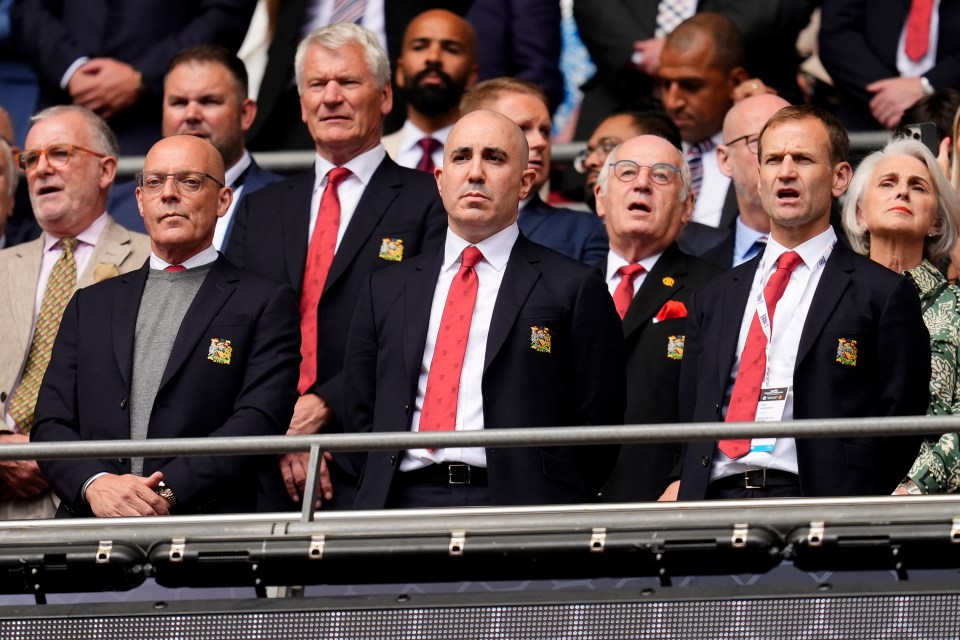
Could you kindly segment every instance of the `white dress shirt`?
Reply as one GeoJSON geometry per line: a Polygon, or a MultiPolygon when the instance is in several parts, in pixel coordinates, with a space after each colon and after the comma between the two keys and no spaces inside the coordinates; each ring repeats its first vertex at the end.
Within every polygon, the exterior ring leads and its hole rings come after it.
{"type": "MultiPolygon", "coordinates": [[[[622,267],[631,264],[611,248],[608,254],[606,272],[606,281],[611,297],[616,290],[622,278],[621,274],[617,271],[622,267]]],[[[633,296],[634,298],[647,275],[654,267],[662,252],[649,256],[636,262],[645,268],[644,270],[636,274],[633,281],[633,296]]]]}
{"type": "MultiPolygon", "coordinates": [[[[482,430],[484,426],[482,379],[488,333],[496,301],[510,254],[519,235],[519,228],[515,223],[475,245],[484,257],[475,267],[478,280],[478,291],[470,327],[461,373],[455,430],[459,431],[482,430]]],[[[462,251],[472,244],[447,229],[443,261],[433,299],[411,426],[412,431],[418,431],[424,397],[443,311],[450,286],[460,267],[462,251]]],[[[440,448],[431,452],[426,449],[409,449],[400,464],[400,471],[411,471],[434,463],[459,462],[486,468],[485,448],[473,448],[440,448]]]]}
{"type": "MultiPolygon", "coordinates": [[[[939,15],[940,0],[935,0],[932,11],[927,52],[919,61],[912,61],[905,52],[907,21],[905,21],[898,40],[896,64],[901,77],[920,77],[935,66],[938,43],[940,22],[939,15]]],[[[941,89],[946,87],[935,87],[935,89],[941,89]]]]}
{"type": "MultiPolygon", "coordinates": [[[[793,420],[793,376],[799,344],[811,303],[823,272],[823,268],[832,251],[837,239],[832,226],[825,231],[793,249],[804,260],[793,271],[782,297],[777,305],[767,355],[767,387],[789,387],[781,421],[793,420]]],[[[777,438],[772,452],[753,451],[736,460],[731,460],[719,450],[715,451],[710,481],[745,471],[749,468],[763,468],[778,469],[794,473],[798,472],[795,440],[791,438],[777,438]]],[[[733,388],[750,325],[757,310],[757,300],[775,270],[779,256],[790,250],[770,237],[755,275],[740,329],[736,358],[731,372],[724,404],[725,416],[733,388]]]]}
{"type": "MultiPolygon", "coordinates": [[[[74,252],[74,256],[76,264],[76,273],[78,280],[83,273],[95,249],[96,244],[107,225],[108,218],[105,211],[88,227],[76,236],[78,242],[74,252]]],[[[44,231],[43,238],[43,254],[35,298],[34,317],[35,324],[49,279],[54,266],[62,254],[62,250],[57,244],[61,238],[44,231]]]]}
{"type": "MultiPolygon", "coordinates": [[[[220,253],[211,245],[197,254],[181,263],[185,269],[189,269],[205,265],[214,262],[220,253]]],[[[158,257],[155,253],[151,252],[150,259],[150,268],[156,270],[163,270],[172,265],[158,257]]]]}
{"type": "Polygon", "coordinates": [[[224,239],[228,230],[233,216],[244,189],[244,185],[241,184],[234,188],[234,184],[237,180],[249,167],[252,161],[252,157],[248,151],[244,150],[243,154],[237,162],[225,171],[225,182],[226,186],[230,186],[232,190],[232,201],[224,216],[217,219],[214,234],[213,245],[218,251],[222,247],[224,239]]]}
{"type": "MultiPolygon", "coordinates": [[[[715,147],[710,151],[702,154],[702,181],[692,216],[692,221],[717,228],[720,223],[723,207],[730,184],[731,179],[721,172],[718,165],[716,146],[723,143],[722,131],[711,137],[715,147]]],[[[685,156],[692,145],[683,141],[683,151],[685,156]]]]}
{"type": "MultiPolygon", "coordinates": [[[[341,211],[336,245],[337,249],[355,212],[358,203],[373,175],[386,155],[383,146],[379,144],[371,149],[353,158],[342,166],[350,170],[352,174],[340,183],[338,193],[341,211]]],[[[318,215],[320,202],[327,183],[327,173],[337,166],[318,155],[315,161],[315,183],[311,203],[308,239],[312,238],[318,215]]]]}
{"type": "Polygon", "coordinates": [[[453,126],[452,124],[436,131],[431,134],[422,131],[408,119],[401,130],[401,137],[397,152],[396,162],[402,166],[415,169],[423,156],[423,151],[418,141],[426,137],[431,137],[440,142],[441,147],[431,154],[435,167],[443,167],[443,146],[453,126]]]}

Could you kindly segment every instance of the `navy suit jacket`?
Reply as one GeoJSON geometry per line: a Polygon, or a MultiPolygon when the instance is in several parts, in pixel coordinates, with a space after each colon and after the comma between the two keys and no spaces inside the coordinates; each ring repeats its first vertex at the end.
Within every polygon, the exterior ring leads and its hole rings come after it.
{"type": "Polygon", "coordinates": [[[256,0],[138,0],[134,2],[104,2],[100,0],[20,0],[14,4],[11,14],[14,34],[21,50],[37,72],[41,87],[40,107],[71,102],[70,97],[59,88],[62,77],[73,62],[82,57],[110,57],[129,64],[142,74],[145,91],[133,106],[110,119],[110,127],[117,135],[122,154],[144,154],[161,136],[160,119],[163,78],[167,65],[174,54],[187,47],[207,43],[220,44],[234,51],[238,50],[244,38],[256,5],[256,0]]]}
{"type": "MultiPolygon", "coordinates": [[[[289,288],[263,277],[241,271],[221,256],[213,265],[184,318],[164,372],[149,421],[148,438],[280,436],[286,431],[295,404],[299,362],[299,332],[296,301],[289,288]],[[213,362],[209,356],[213,340],[230,341],[232,353],[227,364],[213,362]]],[[[131,436],[128,403],[134,366],[134,337],[139,306],[149,270],[149,260],[139,269],[77,291],[66,308],[39,397],[31,440],[37,443],[127,439],[131,436]]],[[[185,456],[144,459],[144,475],[160,470],[179,501],[176,513],[215,512],[255,512],[268,487],[280,488],[274,456],[185,456]]],[[[58,515],[90,515],[89,507],[79,493],[84,483],[96,473],[130,474],[129,458],[41,461],[40,468],[62,502],[58,515]]]]}
{"type": "MultiPolygon", "coordinates": [[[[108,196],[107,209],[117,222],[129,230],[142,233],[146,233],[144,221],[138,209],[135,192],[137,186],[135,179],[112,186],[108,196]]],[[[283,177],[260,167],[252,158],[251,163],[246,172],[240,197],[234,208],[235,212],[239,204],[246,195],[274,182],[281,181],[283,177]]],[[[222,249],[226,247],[233,224],[232,220],[222,249]]]]}
{"type": "MultiPolygon", "coordinates": [[[[820,57],[838,90],[840,101],[838,114],[849,129],[858,130],[881,128],[870,112],[869,103],[872,96],[865,87],[876,80],[900,76],[896,62],[898,41],[910,9],[911,0],[823,0],[819,38],[820,57]]],[[[936,89],[960,87],[960,2],[941,2],[939,9],[939,31],[935,66],[924,74],[936,89]]]]}
{"type": "MultiPolygon", "coordinates": [[[[433,177],[423,172],[401,167],[385,156],[364,192],[334,257],[318,307],[317,383],[311,391],[324,398],[337,416],[342,415],[343,405],[340,376],[349,326],[356,303],[357,294],[369,273],[397,264],[382,248],[385,240],[402,240],[402,260],[442,244],[446,226],[446,218],[433,177]]],[[[235,214],[233,231],[226,255],[240,266],[290,284],[300,296],[309,242],[308,234],[311,200],[315,179],[312,168],[296,176],[268,186],[244,199],[235,214]]]]}
{"type": "MultiPolygon", "coordinates": [[[[907,279],[859,255],[838,241],[818,283],[800,340],[794,374],[794,419],[840,418],[924,415],[929,400],[930,360],[929,336],[922,320],[917,292],[907,279]],[[857,340],[856,366],[839,363],[837,356],[839,340],[857,340]]],[[[691,298],[686,327],[686,349],[681,370],[680,393],[681,418],[698,422],[720,421],[748,296],[761,255],[719,276],[691,298]]],[[[907,471],[919,448],[919,437],[840,437],[796,440],[801,495],[810,497],[890,494],[907,471]]],[[[679,499],[701,499],[706,495],[716,442],[691,442],[685,447],[679,499]]]]}
{"type": "MultiPolygon", "coordinates": [[[[669,300],[687,305],[693,293],[723,271],[715,265],[685,253],[675,243],[667,248],[647,275],[627,310],[622,327],[625,342],[627,398],[624,420],[625,424],[663,424],[679,422],[678,390],[681,364],[684,355],[685,317],[681,315],[660,321],[654,319],[669,300]]],[[[603,502],[656,500],[666,487],[668,474],[679,464],[681,443],[658,444],[622,445],[617,463],[601,493],[603,502]]],[[[599,266],[605,274],[606,260],[599,266]]]]}
{"type": "MultiPolygon", "coordinates": [[[[523,238],[522,233],[512,250],[494,308],[487,341],[482,386],[485,428],[618,424],[622,421],[624,402],[623,350],[620,324],[610,296],[597,271],[523,238]],[[546,353],[531,347],[532,327],[548,327],[552,341],[546,353]]],[[[345,375],[352,392],[346,420],[348,430],[402,433],[410,429],[434,294],[443,256],[442,248],[395,268],[374,274],[360,295],[348,345],[345,375]]],[[[572,503],[594,498],[612,463],[615,447],[562,447],[486,448],[490,496],[494,504],[572,503]]],[[[370,451],[357,494],[356,508],[384,508],[403,451],[370,451]]]]}
{"type": "Polygon", "coordinates": [[[538,196],[534,195],[520,211],[518,219],[518,226],[525,236],[532,241],[543,245],[581,262],[594,265],[605,257],[608,249],[608,240],[603,222],[593,213],[564,208],[554,207],[543,202],[538,196]]]}

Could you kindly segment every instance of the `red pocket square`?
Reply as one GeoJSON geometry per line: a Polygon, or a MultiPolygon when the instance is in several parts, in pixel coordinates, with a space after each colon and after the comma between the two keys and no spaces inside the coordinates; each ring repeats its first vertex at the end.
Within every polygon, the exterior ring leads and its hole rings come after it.
{"type": "Polygon", "coordinates": [[[674,300],[670,300],[665,303],[656,316],[656,322],[661,322],[665,320],[676,318],[685,318],[687,315],[687,311],[686,306],[682,302],[674,300]]]}

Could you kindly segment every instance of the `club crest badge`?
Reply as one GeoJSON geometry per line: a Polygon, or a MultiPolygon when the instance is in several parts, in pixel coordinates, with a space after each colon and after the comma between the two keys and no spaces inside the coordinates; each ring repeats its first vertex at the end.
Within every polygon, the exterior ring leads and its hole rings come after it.
{"type": "Polygon", "coordinates": [[[542,353],[551,353],[551,338],[550,329],[547,327],[531,326],[531,348],[536,351],[542,353]]]}
{"type": "Polygon", "coordinates": [[[683,357],[685,338],[683,334],[678,336],[669,336],[667,346],[667,358],[681,361],[683,357]]]}
{"type": "Polygon", "coordinates": [[[382,238],[381,246],[379,252],[379,258],[389,261],[402,261],[403,257],[403,240],[399,238],[382,238]]]}
{"type": "Polygon", "coordinates": [[[838,341],[838,346],[836,356],[836,361],[842,365],[851,366],[856,366],[857,362],[857,341],[844,338],[840,338],[838,341]]]}
{"type": "Polygon", "coordinates": [[[231,340],[223,340],[216,338],[212,338],[208,351],[207,359],[218,364],[225,364],[229,365],[231,361],[232,351],[231,340]]]}

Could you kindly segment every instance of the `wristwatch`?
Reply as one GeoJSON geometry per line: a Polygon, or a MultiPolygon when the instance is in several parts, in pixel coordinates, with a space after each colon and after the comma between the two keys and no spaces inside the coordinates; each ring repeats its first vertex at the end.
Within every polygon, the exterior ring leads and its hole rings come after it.
{"type": "Polygon", "coordinates": [[[931,83],[926,77],[922,76],[921,75],[920,80],[921,88],[923,93],[928,96],[934,94],[935,90],[931,83]]]}
{"type": "Polygon", "coordinates": [[[177,507],[177,500],[173,491],[164,481],[160,481],[156,490],[156,493],[167,501],[171,507],[177,507]]]}

